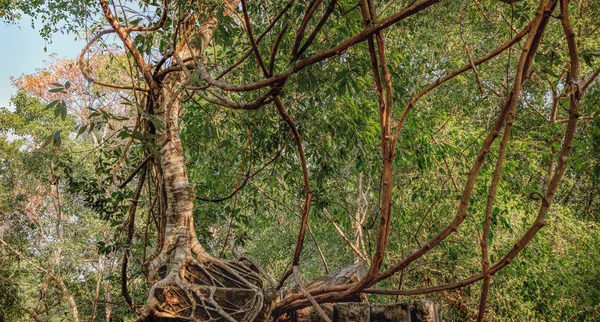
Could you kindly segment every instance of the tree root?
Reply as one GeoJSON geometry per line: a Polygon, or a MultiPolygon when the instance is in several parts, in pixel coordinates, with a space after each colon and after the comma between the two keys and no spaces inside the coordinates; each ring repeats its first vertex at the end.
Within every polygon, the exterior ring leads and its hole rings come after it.
{"type": "Polygon", "coordinates": [[[149,278],[157,281],[152,285],[147,303],[137,321],[227,321],[231,322],[252,321],[264,321],[269,315],[269,308],[273,299],[270,295],[265,298],[265,288],[262,277],[258,269],[253,265],[248,265],[241,261],[227,261],[214,258],[204,252],[192,257],[191,251],[184,246],[178,246],[169,251],[162,251],[150,265],[158,269],[152,271],[157,272],[157,276],[149,278]]]}

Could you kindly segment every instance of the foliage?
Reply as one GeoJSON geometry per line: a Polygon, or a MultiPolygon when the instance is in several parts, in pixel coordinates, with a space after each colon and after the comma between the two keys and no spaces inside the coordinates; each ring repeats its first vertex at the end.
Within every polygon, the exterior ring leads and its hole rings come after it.
{"type": "MultiPolygon", "coordinates": [[[[14,82],[21,90],[12,98],[13,108],[0,110],[1,212],[0,237],[36,263],[58,273],[79,306],[80,316],[103,319],[107,311],[124,320],[135,317],[121,298],[121,282],[129,289],[134,303],[145,303],[148,292],[144,262],[161,249],[161,171],[148,167],[135,222],[132,241],[127,240],[130,207],[139,175],[124,185],[134,169],[148,158],[160,158],[161,147],[156,135],[166,126],[137,92],[88,85],[73,61],[55,61],[45,70],[14,82]],[[63,225],[57,229],[57,195],[63,196],[63,225]],[[119,272],[124,252],[130,258],[125,277],[119,272]],[[113,305],[101,304],[101,294],[107,294],[113,305]]],[[[254,258],[273,276],[280,277],[290,266],[290,256],[297,242],[306,193],[303,187],[302,166],[290,124],[270,105],[249,112],[226,108],[205,97],[187,93],[179,120],[186,171],[195,193],[193,216],[199,241],[213,256],[234,260],[244,255],[254,258]]],[[[326,213],[369,259],[376,249],[382,194],[381,118],[366,41],[289,76],[279,95],[302,138],[312,196],[309,226],[301,261],[306,281],[360,260],[327,218],[326,213]]],[[[400,132],[392,180],[392,223],[383,271],[432,239],[452,220],[474,161],[513,84],[521,50],[518,44],[499,56],[457,76],[422,97],[412,109],[400,132]]],[[[547,225],[510,265],[499,271],[492,279],[486,318],[490,320],[594,321],[600,317],[600,251],[596,245],[600,234],[600,84],[592,82],[579,103],[581,117],[568,167],[551,207],[547,225]]],[[[491,263],[498,263],[534,222],[540,203],[535,194],[544,194],[557,163],[569,114],[569,99],[566,93],[569,57],[560,20],[552,18],[524,83],[491,216],[491,231],[488,239],[491,263]]],[[[397,119],[411,98],[435,80],[501,46],[529,23],[536,10],[536,2],[522,0],[510,5],[497,1],[444,1],[383,31],[393,84],[393,115],[397,119]]],[[[481,273],[482,225],[500,143],[495,141],[484,161],[467,209],[466,220],[455,233],[399,273],[377,284],[376,288],[411,290],[447,284],[481,273]]],[[[15,277],[0,280],[0,320],[19,320],[19,314],[37,312],[53,319],[70,311],[56,282],[44,293],[30,282],[49,279],[47,275],[7,249],[1,249],[0,273],[15,277]]],[[[292,70],[293,63],[332,47],[363,29],[361,12],[354,1],[339,1],[322,31],[300,57],[293,57],[294,32],[283,32],[273,69],[275,75],[292,70]]],[[[219,75],[251,48],[241,15],[228,15],[217,5],[218,27],[203,57],[212,75],[219,75]]],[[[47,24],[70,20],[64,28],[74,30],[96,5],[94,1],[68,2],[18,1],[0,5],[0,17],[9,21],[19,18],[19,13],[44,16],[47,24]]],[[[600,4],[592,0],[569,6],[580,50],[582,80],[588,79],[599,68],[600,40],[596,23],[600,17],[600,4]]],[[[144,77],[135,67],[135,56],[105,53],[86,65],[94,80],[143,87],[144,77]]],[[[476,318],[482,286],[477,283],[438,293],[414,296],[431,298],[442,306],[443,320],[460,321],[476,318]]],[[[132,33],[133,44],[147,63],[157,63],[170,48],[177,31],[177,15],[170,14],[157,33],[132,33]]],[[[280,31],[299,26],[309,1],[298,1],[256,48],[267,59],[280,31]]],[[[284,4],[279,1],[250,1],[247,8],[255,35],[265,29],[284,4]]],[[[222,78],[227,84],[250,83],[264,79],[254,54],[222,78]]],[[[163,9],[160,2],[143,1],[134,4],[143,19],[129,18],[130,28],[156,23],[163,9]]],[[[399,11],[411,1],[381,2],[378,9],[383,18],[399,11]]],[[[264,93],[216,91],[234,101],[251,101],[264,93]]],[[[186,87],[204,88],[208,83],[193,69],[186,87]]],[[[411,297],[369,295],[372,302],[389,303],[411,297]]],[[[176,58],[168,58],[164,68],[177,66],[176,58]]],[[[58,29],[41,28],[45,38],[58,29]]],[[[200,37],[193,41],[196,47],[203,47],[200,37]]]]}

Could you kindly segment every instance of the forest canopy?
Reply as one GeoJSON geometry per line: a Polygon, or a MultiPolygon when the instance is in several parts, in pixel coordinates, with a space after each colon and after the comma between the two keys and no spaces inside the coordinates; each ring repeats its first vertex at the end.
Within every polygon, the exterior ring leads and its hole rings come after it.
{"type": "Polygon", "coordinates": [[[37,72],[12,79],[17,91],[0,115],[0,321],[287,321],[293,311],[310,306],[326,321],[330,319],[319,305],[359,298],[375,304],[427,299],[437,303],[443,321],[595,321],[600,319],[600,69],[600,2],[593,0],[155,0],[0,0],[0,18],[6,25],[33,18],[41,37],[49,41],[58,32],[75,34],[86,42],[78,57],[53,59],[37,72]],[[311,281],[350,267],[360,273],[344,282],[317,286],[311,281]]]}

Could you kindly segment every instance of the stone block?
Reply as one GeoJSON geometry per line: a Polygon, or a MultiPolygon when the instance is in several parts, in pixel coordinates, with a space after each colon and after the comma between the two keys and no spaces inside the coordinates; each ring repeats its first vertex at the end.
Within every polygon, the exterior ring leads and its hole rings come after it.
{"type": "Polygon", "coordinates": [[[370,320],[373,322],[410,322],[410,305],[406,303],[399,303],[395,304],[371,304],[370,309],[370,320]]]}
{"type": "Polygon", "coordinates": [[[437,308],[434,302],[427,300],[416,300],[410,304],[410,322],[438,322],[439,320],[438,315],[437,308]]]}
{"type": "Polygon", "coordinates": [[[342,322],[370,322],[370,309],[368,303],[352,302],[354,303],[337,303],[334,308],[334,317],[333,321],[342,322]]]}

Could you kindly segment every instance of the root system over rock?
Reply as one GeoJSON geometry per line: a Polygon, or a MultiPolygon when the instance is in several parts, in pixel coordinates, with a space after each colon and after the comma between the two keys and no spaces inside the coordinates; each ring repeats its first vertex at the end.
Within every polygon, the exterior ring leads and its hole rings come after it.
{"type": "Polygon", "coordinates": [[[243,261],[227,261],[214,258],[207,255],[195,257],[188,255],[185,260],[178,264],[166,261],[158,268],[159,280],[152,286],[148,303],[152,303],[140,318],[140,321],[229,321],[233,322],[246,321],[261,321],[266,316],[271,298],[265,298],[263,289],[264,285],[261,275],[251,264],[243,261]]]}

